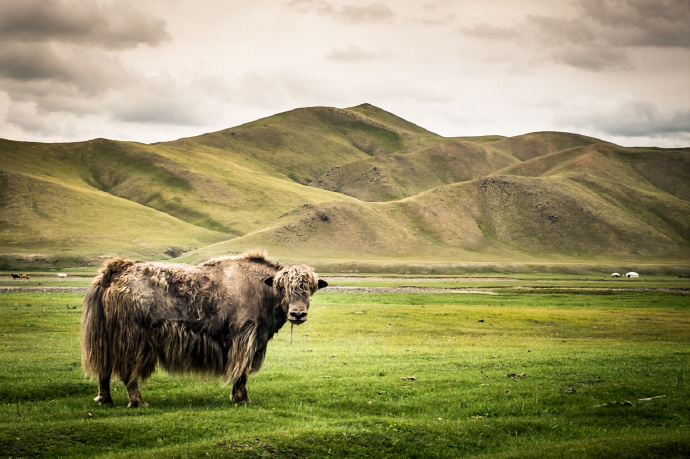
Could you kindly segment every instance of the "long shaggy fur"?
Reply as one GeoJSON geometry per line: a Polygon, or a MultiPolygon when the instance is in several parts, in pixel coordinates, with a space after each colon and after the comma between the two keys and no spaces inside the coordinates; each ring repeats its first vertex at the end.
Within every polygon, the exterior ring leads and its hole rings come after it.
{"type": "Polygon", "coordinates": [[[312,269],[304,265],[285,267],[267,259],[263,253],[255,252],[232,258],[218,258],[196,266],[135,262],[118,258],[107,261],[85,295],[82,320],[82,364],[86,372],[98,378],[115,374],[126,384],[148,378],[158,365],[171,373],[199,373],[224,376],[225,383],[235,383],[261,367],[268,342],[287,320],[288,304],[292,297],[308,298],[318,289],[318,279],[312,269]],[[265,283],[266,278],[274,278],[273,288],[265,283]]]}
{"type": "Polygon", "coordinates": [[[313,295],[318,288],[318,279],[311,268],[306,265],[297,265],[283,269],[276,274],[274,282],[280,290],[284,292],[313,295]]]}

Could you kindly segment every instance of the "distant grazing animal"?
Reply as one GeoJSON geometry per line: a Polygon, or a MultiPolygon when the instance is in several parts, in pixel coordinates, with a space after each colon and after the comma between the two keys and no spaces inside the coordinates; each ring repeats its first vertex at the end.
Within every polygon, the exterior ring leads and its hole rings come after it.
{"type": "Polygon", "coordinates": [[[57,277],[61,278],[65,278],[68,277],[66,273],[57,273],[57,277]]]}
{"type": "Polygon", "coordinates": [[[107,261],[87,291],[83,304],[82,329],[82,363],[85,370],[99,380],[99,392],[94,400],[100,404],[112,404],[110,381],[112,375],[117,375],[125,384],[129,399],[129,407],[146,407],[138,388],[138,380],[148,378],[154,371],[157,364],[170,373],[197,373],[223,376],[225,382],[233,384],[231,400],[238,403],[250,403],[246,388],[248,374],[259,370],[264,359],[268,342],[287,321],[297,325],[306,321],[311,295],[328,284],[306,265],[283,266],[266,258],[263,252],[251,252],[238,257],[217,258],[195,266],[140,262],[116,258],[107,261]]]}
{"type": "Polygon", "coordinates": [[[27,280],[27,282],[30,278],[31,277],[27,274],[22,274],[18,276],[20,277],[18,278],[25,280],[27,280]]]}
{"type": "Polygon", "coordinates": [[[11,277],[14,279],[20,279],[21,277],[20,275],[16,274],[11,274],[11,277]]]}

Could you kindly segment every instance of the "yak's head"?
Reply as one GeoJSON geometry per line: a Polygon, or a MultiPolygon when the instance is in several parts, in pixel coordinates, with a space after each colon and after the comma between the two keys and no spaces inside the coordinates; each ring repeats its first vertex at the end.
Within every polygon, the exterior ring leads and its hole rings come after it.
{"type": "Polygon", "coordinates": [[[277,273],[274,277],[267,278],[264,282],[273,288],[283,300],[281,305],[284,309],[290,322],[294,324],[300,324],[306,321],[310,302],[310,297],[319,289],[328,286],[327,282],[318,278],[314,271],[309,267],[305,265],[298,265],[284,268],[277,273]]]}

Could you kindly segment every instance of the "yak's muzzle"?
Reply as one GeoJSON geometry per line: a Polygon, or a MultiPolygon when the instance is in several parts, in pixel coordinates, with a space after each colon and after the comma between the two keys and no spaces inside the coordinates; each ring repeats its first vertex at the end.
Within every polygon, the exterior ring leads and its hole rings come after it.
{"type": "Polygon", "coordinates": [[[294,303],[290,304],[288,312],[288,320],[293,324],[300,324],[306,321],[308,312],[309,305],[302,303],[294,303]]]}

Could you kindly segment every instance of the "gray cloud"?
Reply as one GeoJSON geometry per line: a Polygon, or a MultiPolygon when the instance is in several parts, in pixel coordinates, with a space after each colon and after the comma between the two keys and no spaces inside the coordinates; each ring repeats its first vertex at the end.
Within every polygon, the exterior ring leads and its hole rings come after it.
{"type": "MultiPolygon", "coordinates": [[[[48,135],[77,131],[80,117],[92,117],[109,109],[114,109],[114,117],[124,119],[118,111],[116,102],[138,85],[143,85],[142,93],[149,94],[155,93],[141,74],[123,64],[117,56],[117,52],[143,45],[155,46],[169,39],[165,22],[150,16],[125,3],[102,5],[92,0],[0,0],[0,41],[4,44],[0,48],[0,90],[9,96],[9,105],[6,112],[6,122],[29,132],[42,132],[48,135]]],[[[176,121],[174,107],[163,107],[169,118],[176,121]]],[[[135,100],[131,105],[143,109],[135,100]]]]}
{"type": "Polygon", "coordinates": [[[69,123],[70,127],[65,125],[65,115],[58,119],[58,115],[37,110],[36,104],[28,102],[21,102],[19,103],[13,103],[8,109],[6,120],[8,124],[18,127],[25,132],[40,133],[47,136],[76,134],[79,130],[73,129],[73,123],[69,123]]]}
{"type": "Polygon", "coordinates": [[[142,94],[143,99],[120,101],[111,106],[112,118],[116,121],[121,121],[129,123],[156,124],[162,124],[192,126],[199,126],[208,120],[192,107],[198,106],[195,100],[188,100],[184,98],[176,97],[172,94],[167,95],[171,97],[161,97],[157,94],[149,91],[135,91],[142,94]]]}
{"type": "Polygon", "coordinates": [[[97,46],[108,49],[119,49],[130,48],[141,44],[156,45],[170,38],[167,31],[165,22],[147,15],[125,3],[102,6],[91,0],[70,1],[56,0],[0,0],[0,41],[46,42],[51,41],[97,46]]]}
{"type": "Polygon", "coordinates": [[[378,3],[362,6],[345,6],[335,15],[340,19],[346,22],[353,24],[384,22],[392,20],[395,16],[395,14],[389,7],[382,3],[378,3]]]}
{"type": "Polygon", "coordinates": [[[97,137],[159,141],[221,129],[301,106],[324,105],[347,107],[367,101],[442,135],[518,134],[543,129],[571,130],[624,144],[689,145],[687,84],[690,24],[686,0],[571,0],[564,2],[521,0],[513,2],[456,0],[416,0],[399,3],[380,0],[282,0],[282,9],[271,1],[243,2],[203,0],[192,7],[180,0],[0,0],[0,137],[42,141],[66,141],[97,137]]]}
{"type": "Polygon", "coordinates": [[[156,45],[169,38],[163,21],[153,18],[123,3],[101,6],[92,0],[75,1],[55,0],[24,0],[17,2],[10,0],[0,0],[0,39],[4,45],[0,49],[0,90],[11,87],[10,97],[15,101],[33,97],[40,106],[45,86],[50,86],[54,94],[67,93],[88,96],[132,82],[134,72],[126,68],[111,52],[135,47],[141,44],[156,45]]]}
{"type": "Polygon", "coordinates": [[[189,82],[182,82],[170,75],[165,74],[145,78],[141,77],[132,84],[104,97],[102,102],[108,109],[113,120],[129,123],[152,124],[186,126],[199,126],[211,121],[218,112],[218,108],[224,101],[212,96],[202,88],[203,83],[197,80],[189,82]]]}
{"type": "Polygon", "coordinates": [[[13,80],[24,81],[29,81],[45,79],[52,79],[63,80],[71,78],[70,74],[72,73],[69,63],[59,58],[51,46],[40,46],[38,47],[21,43],[12,43],[0,49],[0,76],[13,80]]]}
{"type": "Polygon", "coordinates": [[[21,84],[12,80],[4,86],[14,96],[6,114],[5,122],[34,135],[83,138],[88,129],[83,120],[93,123],[96,119],[102,131],[88,134],[94,136],[103,136],[115,126],[139,126],[141,130],[151,130],[151,125],[156,125],[155,131],[163,131],[169,127],[172,136],[180,132],[181,127],[196,127],[213,123],[222,112],[226,100],[221,97],[231,91],[228,87],[222,88],[220,97],[207,90],[203,81],[195,80],[186,83],[168,75],[148,76],[130,75],[127,81],[102,91],[85,96],[81,88],[49,80],[39,80],[21,84]]]}
{"type": "Polygon", "coordinates": [[[463,27],[458,30],[463,34],[467,36],[484,40],[509,41],[515,40],[521,37],[521,31],[516,27],[513,28],[493,26],[487,23],[481,23],[470,27],[463,27]]]}
{"type": "Polygon", "coordinates": [[[686,110],[669,113],[661,113],[654,104],[646,102],[632,102],[619,108],[610,114],[599,114],[589,124],[597,123],[598,128],[612,135],[630,137],[676,133],[690,133],[690,110],[686,110]]]}
{"type": "Polygon", "coordinates": [[[630,52],[636,48],[649,47],[666,48],[670,47],[690,49],[690,11],[687,0],[662,0],[652,3],[645,0],[580,0],[581,13],[574,18],[533,15],[527,17],[512,27],[497,27],[484,23],[459,29],[463,35],[483,40],[515,43],[523,50],[538,49],[549,61],[588,71],[629,70],[635,67],[630,52]]]}
{"type": "Polygon", "coordinates": [[[10,42],[0,49],[0,78],[15,81],[13,94],[18,98],[24,93],[36,95],[34,89],[36,81],[50,81],[55,85],[54,90],[61,91],[60,86],[67,86],[84,94],[92,94],[126,82],[129,78],[129,72],[116,59],[101,51],[83,47],[61,46],[55,44],[15,43],[10,42]],[[26,85],[22,91],[21,84],[26,85]]]}
{"type": "Polygon", "coordinates": [[[326,57],[327,59],[336,61],[349,62],[358,62],[378,60],[379,59],[384,58],[389,55],[389,53],[379,52],[373,52],[357,46],[351,46],[345,49],[339,48],[333,49],[326,57]]]}
{"type": "Polygon", "coordinates": [[[334,14],[334,8],[328,3],[324,0],[293,0],[287,3],[288,7],[294,8],[302,12],[315,12],[319,14],[334,14]]]}
{"type": "Polygon", "coordinates": [[[312,12],[321,15],[331,17],[339,21],[355,25],[370,23],[388,22],[394,19],[396,15],[388,6],[381,2],[362,5],[345,5],[340,8],[336,8],[329,3],[323,0],[294,0],[287,4],[303,12],[312,12]]]}
{"type": "Polygon", "coordinates": [[[580,0],[585,13],[584,18],[590,20],[599,25],[601,34],[611,45],[625,47],[673,47],[690,48],[690,5],[687,0],[656,0],[652,2],[645,0],[580,0]]]}
{"type": "Polygon", "coordinates": [[[608,100],[597,100],[587,99],[575,104],[570,104],[570,108],[560,107],[554,119],[555,124],[562,128],[593,131],[609,136],[620,137],[652,137],[670,134],[682,134],[686,137],[690,137],[690,110],[686,109],[682,110],[662,112],[657,105],[649,101],[636,99],[631,96],[619,94],[608,100]]]}

